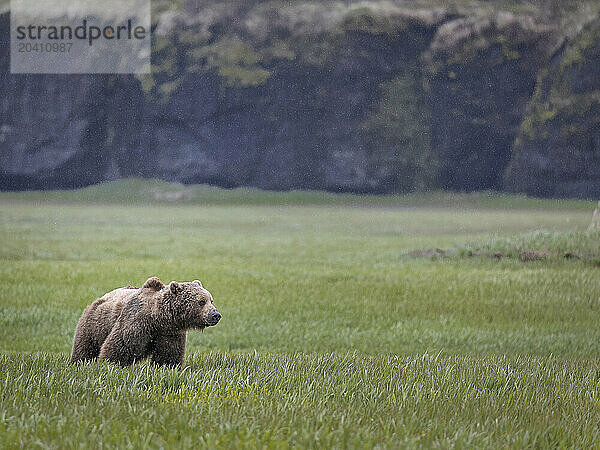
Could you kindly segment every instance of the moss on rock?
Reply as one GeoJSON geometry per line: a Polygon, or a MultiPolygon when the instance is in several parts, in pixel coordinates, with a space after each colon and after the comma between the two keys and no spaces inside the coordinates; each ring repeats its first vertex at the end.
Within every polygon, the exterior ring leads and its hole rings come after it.
{"type": "Polygon", "coordinates": [[[600,194],[600,69],[600,17],[595,17],[579,33],[564,44],[555,54],[549,68],[541,72],[537,82],[535,93],[531,100],[514,145],[512,159],[505,176],[505,188],[535,195],[579,196],[600,194]]]}

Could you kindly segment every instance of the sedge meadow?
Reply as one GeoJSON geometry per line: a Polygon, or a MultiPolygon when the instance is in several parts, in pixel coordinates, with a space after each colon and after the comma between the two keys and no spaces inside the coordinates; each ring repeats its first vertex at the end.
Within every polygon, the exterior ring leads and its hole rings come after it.
{"type": "Polygon", "coordinates": [[[382,197],[303,192],[276,193],[173,185],[153,181],[128,180],[67,192],[1,193],[0,202],[0,446],[56,448],[267,447],[463,447],[600,447],[600,233],[586,233],[594,206],[592,202],[531,199],[500,194],[421,194],[382,197]],[[166,282],[200,279],[213,295],[223,319],[215,328],[189,332],[185,366],[180,369],[159,368],[145,362],[125,368],[102,362],[72,366],[67,363],[74,329],[84,307],[109,290],[131,284],[138,286],[154,274],[166,282]]]}

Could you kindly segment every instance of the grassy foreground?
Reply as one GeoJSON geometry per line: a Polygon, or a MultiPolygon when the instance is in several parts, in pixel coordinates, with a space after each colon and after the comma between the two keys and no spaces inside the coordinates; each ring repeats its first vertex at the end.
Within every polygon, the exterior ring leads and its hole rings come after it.
{"type": "Polygon", "coordinates": [[[311,193],[280,194],[177,186],[134,180],[74,192],[0,194],[0,446],[82,447],[307,446],[327,447],[424,446],[598,447],[600,440],[600,328],[600,235],[583,233],[591,217],[592,203],[543,201],[484,194],[465,196],[434,194],[399,197],[364,197],[311,193]],[[145,362],[125,369],[100,362],[74,367],[66,364],[74,327],[84,306],[110,289],[127,284],[139,285],[152,274],[166,281],[200,279],[212,293],[224,319],[217,327],[189,334],[185,369],[156,368],[145,362]],[[183,190],[185,195],[163,195],[183,190]]]}
{"type": "Polygon", "coordinates": [[[0,356],[3,415],[0,424],[3,444],[10,447],[26,444],[42,444],[49,447],[70,448],[86,445],[101,447],[195,447],[201,445],[212,447],[267,446],[273,448],[295,445],[302,447],[371,447],[377,444],[393,447],[403,444],[418,446],[526,446],[544,448],[558,446],[597,447],[600,440],[598,384],[600,380],[600,368],[597,362],[561,361],[555,358],[520,358],[423,355],[401,356],[360,356],[356,354],[235,354],[212,352],[193,354],[182,371],[153,367],[145,363],[125,369],[101,362],[80,367],[69,366],[66,357],[43,354],[0,356]]]}

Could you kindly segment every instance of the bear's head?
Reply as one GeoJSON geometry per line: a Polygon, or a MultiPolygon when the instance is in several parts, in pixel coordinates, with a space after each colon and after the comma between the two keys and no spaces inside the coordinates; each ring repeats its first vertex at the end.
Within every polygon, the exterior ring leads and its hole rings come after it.
{"type": "Polygon", "coordinates": [[[169,284],[168,288],[174,308],[174,313],[176,321],[182,324],[185,329],[194,328],[202,329],[209,326],[213,326],[217,324],[222,317],[214,305],[212,296],[209,291],[205,289],[199,281],[196,280],[192,282],[184,282],[180,283],[173,281],[169,284]]]}

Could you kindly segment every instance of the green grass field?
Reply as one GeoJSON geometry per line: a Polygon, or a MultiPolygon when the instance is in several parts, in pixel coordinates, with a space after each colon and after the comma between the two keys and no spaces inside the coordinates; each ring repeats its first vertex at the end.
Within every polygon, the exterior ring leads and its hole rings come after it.
{"type": "Polygon", "coordinates": [[[130,180],[69,192],[0,193],[0,447],[97,448],[224,447],[433,447],[600,447],[600,234],[585,234],[594,206],[592,202],[539,200],[486,193],[466,195],[433,193],[385,197],[338,195],[310,192],[273,193],[180,186],[150,181],[130,180]],[[103,293],[122,285],[140,285],[153,274],[165,281],[200,279],[212,293],[223,318],[217,327],[189,333],[185,367],[178,370],[154,367],[147,362],[124,368],[101,362],[73,366],[67,363],[74,329],[83,308],[103,293]]]}

